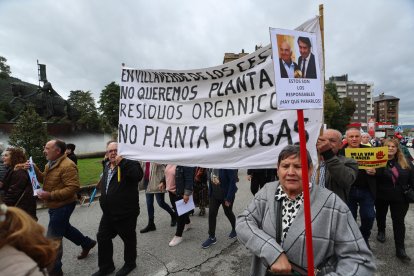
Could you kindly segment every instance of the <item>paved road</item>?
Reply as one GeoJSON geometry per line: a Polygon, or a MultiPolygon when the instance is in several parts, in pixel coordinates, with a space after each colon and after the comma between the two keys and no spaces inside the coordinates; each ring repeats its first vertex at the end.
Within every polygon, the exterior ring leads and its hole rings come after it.
{"type": "MultiPolygon", "coordinates": [[[[236,240],[229,240],[227,237],[231,229],[230,225],[222,210],[219,211],[216,235],[218,240],[217,244],[208,249],[202,249],[201,244],[207,237],[208,225],[207,214],[204,218],[197,216],[198,212],[191,218],[194,227],[183,235],[184,239],[183,243],[171,249],[168,244],[175,232],[175,228],[170,227],[169,215],[156,205],[155,210],[157,231],[140,235],[139,230],[146,226],[147,218],[145,196],[141,191],[140,196],[141,214],[138,220],[137,232],[138,238],[138,254],[137,267],[131,275],[154,275],[158,276],[169,275],[198,275],[202,276],[223,275],[248,275],[250,263],[250,253],[236,240]]],[[[377,243],[375,237],[377,232],[374,226],[371,242],[371,246],[374,253],[379,270],[377,275],[413,275],[414,267],[414,261],[409,265],[402,264],[395,256],[395,251],[392,234],[391,218],[387,222],[387,240],[385,244],[377,243]]],[[[68,241],[64,240],[63,270],[67,276],[77,276],[90,275],[97,270],[97,249],[92,250],[88,258],[79,261],[75,258],[81,249],[68,241]]],[[[85,205],[77,207],[72,216],[71,223],[80,229],[83,233],[95,238],[101,214],[99,203],[95,202],[89,208],[85,205]]],[[[252,198],[249,189],[249,184],[245,179],[246,171],[239,171],[240,181],[234,209],[236,215],[240,213],[252,198]]],[[[406,245],[407,253],[414,258],[414,203],[408,212],[406,219],[407,226],[406,245]]],[[[123,251],[121,239],[115,238],[114,243],[114,261],[118,270],[123,264],[123,251]]],[[[46,226],[48,219],[46,211],[41,209],[38,213],[40,223],[46,226]]]]}

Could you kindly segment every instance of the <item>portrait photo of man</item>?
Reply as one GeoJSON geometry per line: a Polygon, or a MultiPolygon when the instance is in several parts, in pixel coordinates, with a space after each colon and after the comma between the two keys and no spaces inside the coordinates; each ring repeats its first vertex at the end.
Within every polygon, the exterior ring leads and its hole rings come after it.
{"type": "Polygon", "coordinates": [[[301,77],[300,74],[299,66],[293,61],[293,53],[291,45],[288,41],[289,38],[294,38],[290,36],[278,36],[279,52],[279,59],[281,78],[296,78],[301,77]]]}
{"type": "Polygon", "coordinates": [[[298,68],[299,66],[301,72],[302,78],[316,79],[317,77],[316,69],[315,58],[314,54],[311,52],[312,48],[311,40],[307,37],[299,36],[297,41],[299,49],[300,55],[298,59],[298,68]]]}

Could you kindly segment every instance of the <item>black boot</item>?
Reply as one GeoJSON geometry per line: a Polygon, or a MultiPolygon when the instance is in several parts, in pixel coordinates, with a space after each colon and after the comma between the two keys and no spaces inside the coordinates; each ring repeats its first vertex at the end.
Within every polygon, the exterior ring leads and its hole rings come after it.
{"type": "Polygon", "coordinates": [[[151,231],[155,231],[156,229],[156,227],[153,220],[150,220],[148,224],[145,228],[140,230],[140,233],[146,233],[151,231]]]}
{"type": "Polygon", "coordinates": [[[384,243],[386,240],[385,232],[383,231],[379,231],[377,235],[377,239],[379,242],[384,243]]]}
{"type": "Polygon", "coordinates": [[[200,216],[204,216],[205,214],[205,207],[200,207],[199,217],[200,216]]]}
{"type": "Polygon", "coordinates": [[[397,258],[398,258],[404,263],[408,263],[406,264],[410,263],[411,260],[406,253],[405,248],[401,247],[397,247],[396,250],[396,254],[397,258]]]}

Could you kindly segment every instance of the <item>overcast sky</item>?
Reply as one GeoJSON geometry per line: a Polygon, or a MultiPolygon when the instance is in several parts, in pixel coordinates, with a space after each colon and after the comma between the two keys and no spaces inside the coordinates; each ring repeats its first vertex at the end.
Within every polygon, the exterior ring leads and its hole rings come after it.
{"type": "Polygon", "coordinates": [[[145,69],[197,69],[221,64],[225,52],[239,53],[243,49],[251,54],[256,44],[266,45],[270,43],[268,27],[293,29],[319,13],[318,4],[324,3],[326,76],[348,74],[350,80],[374,83],[374,96],[381,92],[400,98],[400,124],[414,124],[414,0],[369,0],[317,1],[291,0],[287,1],[265,0],[216,0],[212,1],[178,0],[125,0],[121,1],[95,0],[0,0],[0,56],[7,57],[13,76],[37,85],[37,69],[36,60],[47,65],[47,77],[58,93],[67,98],[71,90],[90,90],[97,100],[102,89],[113,80],[119,83],[121,63],[125,62],[127,66],[145,69]]]}

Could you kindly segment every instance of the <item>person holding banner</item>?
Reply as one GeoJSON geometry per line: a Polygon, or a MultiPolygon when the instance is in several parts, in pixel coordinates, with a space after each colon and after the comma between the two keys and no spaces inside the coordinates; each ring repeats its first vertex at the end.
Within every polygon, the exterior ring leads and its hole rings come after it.
{"type": "MultiPolygon", "coordinates": [[[[175,177],[175,181],[176,191],[175,195],[176,197],[176,201],[183,199],[184,203],[187,204],[193,191],[194,182],[195,168],[193,167],[180,166],[176,166],[175,177]]],[[[169,246],[172,247],[177,245],[181,243],[183,239],[182,236],[183,232],[189,230],[191,227],[191,222],[189,217],[190,211],[183,214],[177,218],[177,226],[175,235],[171,241],[170,240],[169,246]]],[[[177,206],[175,206],[175,210],[177,210],[177,206]]]]}
{"type": "Polygon", "coordinates": [[[118,235],[124,243],[124,266],[115,274],[119,276],[127,275],[136,268],[137,248],[137,240],[136,231],[137,219],[140,212],[138,184],[144,175],[139,162],[125,159],[118,155],[118,142],[111,142],[107,145],[106,154],[109,160],[105,164],[103,171],[101,182],[101,190],[100,205],[103,213],[100,222],[97,235],[98,247],[98,262],[99,270],[92,275],[97,276],[110,275],[115,269],[113,258],[113,246],[112,239],[118,235]]]}
{"type": "Polygon", "coordinates": [[[11,147],[6,149],[3,155],[2,160],[7,169],[6,173],[3,180],[3,187],[0,189],[4,191],[3,200],[7,206],[12,206],[21,208],[34,218],[37,222],[36,209],[36,200],[28,173],[25,169],[18,166],[15,168],[16,165],[26,162],[27,158],[22,148],[11,147]]]}
{"type": "MultiPolygon", "coordinates": [[[[282,149],[278,157],[277,165],[279,181],[266,184],[255,196],[246,209],[237,217],[236,230],[239,241],[245,245],[253,254],[250,275],[266,275],[268,269],[273,273],[292,273],[293,267],[295,271],[306,269],[307,263],[305,245],[305,225],[303,205],[303,195],[302,172],[299,146],[289,145],[282,149]]],[[[312,225],[306,225],[306,227],[312,227],[314,259],[315,266],[321,275],[375,275],[376,268],[371,251],[369,250],[347,205],[334,193],[317,185],[309,184],[312,221],[312,225]]],[[[312,161],[308,152],[307,155],[309,175],[312,171],[312,161]]]]}
{"type": "Polygon", "coordinates": [[[355,181],[358,173],[358,163],[353,159],[338,155],[339,150],[342,148],[342,135],[338,130],[332,129],[328,129],[323,132],[323,135],[319,137],[316,146],[321,159],[318,165],[314,169],[311,180],[312,184],[319,185],[332,191],[342,199],[345,203],[348,202],[349,193],[351,186],[355,181]]]}
{"type": "Polygon", "coordinates": [[[411,261],[410,257],[406,254],[404,240],[405,242],[405,217],[409,208],[409,204],[405,198],[403,186],[409,187],[414,185],[414,176],[413,169],[402,152],[398,140],[394,139],[387,139],[384,144],[388,149],[388,161],[386,167],[377,169],[376,177],[377,179],[377,196],[375,204],[377,225],[378,231],[377,240],[384,244],[386,237],[385,233],[386,223],[386,218],[389,207],[391,211],[392,223],[394,235],[394,239],[396,250],[396,255],[402,262],[407,263],[411,261]]]}
{"type": "MultiPolygon", "coordinates": [[[[369,239],[375,218],[375,210],[374,205],[377,187],[375,175],[377,169],[371,168],[367,169],[358,169],[358,175],[355,181],[352,185],[349,194],[349,198],[347,203],[353,215],[355,220],[357,220],[358,206],[361,219],[361,223],[360,230],[369,248],[369,239]]],[[[351,128],[346,131],[346,138],[348,143],[344,148],[367,148],[367,146],[361,145],[361,133],[359,129],[355,128],[351,128]]]]}

